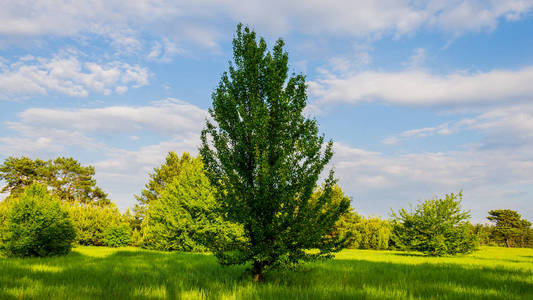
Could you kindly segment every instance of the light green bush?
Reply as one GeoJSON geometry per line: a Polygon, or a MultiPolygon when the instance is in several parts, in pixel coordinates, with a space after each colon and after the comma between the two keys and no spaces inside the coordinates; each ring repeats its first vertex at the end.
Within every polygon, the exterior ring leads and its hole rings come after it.
{"type": "Polygon", "coordinates": [[[75,202],[65,204],[72,219],[76,233],[76,243],[83,245],[103,246],[105,243],[104,239],[105,233],[109,228],[126,224],[126,222],[117,207],[113,204],[109,204],[100,206],[98,205],[75,202]]]}
{"type": "Polygon", "coordinates": [[[72,244],[75,238],[75,231],[67,211],[63,209],[59,200],[49,194],[46,187],[38,184],[34,184],[25,189],[23,193],[12,201],[5,218],[5,227],[3,231],[2,238],[3,250],[7,256],[16,256],[20,257],[37,256],[46,256],[67,254],[71,250],[72,244]]]}

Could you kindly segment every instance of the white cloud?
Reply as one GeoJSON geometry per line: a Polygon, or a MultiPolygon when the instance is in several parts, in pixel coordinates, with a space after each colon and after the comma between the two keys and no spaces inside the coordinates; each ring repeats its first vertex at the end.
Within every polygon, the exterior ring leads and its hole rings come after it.
{"type": "Polygon", "coordinates": [[[34,95],[44,95],[54,92],[77,97],[87,97],[91,91],[108,95],[114,90],[118,93],[124,93],[129,86],[138,87],[148,84],[149,71],[145,68],[116,61],[100,64],[93,62],[83,62],[73,55],[58,55],[51,58],[42,58],[24,57],[15,62],[4,66],[0,74],[0,99],[6,99],[21,98],[34,95]]]}
{"type": "Polygon", "coordinates": [[[494,29],[501,20],[513,21],[519,19],[530,11],[533,6],[533,2],[528,0],[489,1],[473,0],[451,0],[402,1],[382,0],[377,1],[349,0],[326,1],[314,0],[280,1],[248,1],[244,4],[240,1],[233,0],[223,1],[159,1],[137,0],[126,1],[110,0],[72,1],[56,0],[54,1],[9,1],[3,4],[0,14],[0,36],[6,37],[71,36],[90,34],[99,34],[113,39],[116,46],[130,51],[139,48],[139,42],[136,36],[139,32],[164,32],[163,36],[173,36],[179,39],[185,39],[210,48],[217,48],[217,40],[221,36],[215,25],[228,18],[236,22],[244,22],[276,35],[297,32],[308,34],[328,34],[364,37],[370,35],[377,36],[391,33],[398,36],[415,32],[422,28],[437,29],[457,36],[464,32],[494,29]]]}
{"type": "Polygon", "coordinates": [[[199,133],[208,115],[206,111],[194,105],[175,99],[168,99],[154,102],[150,105],[142,106],[110,106],[102,108],[90,108],[66,110],[41,108],[30,108],[19,114],[20,121],[15,123],[47,128],[67,128],[74,131],[89,133],[111,134],[145,130],[149,130],[174,136],[181,135],[185,132],[192,132],[199,133]]]}
{"type": "Polygon", "coordinates": [[[80,152],[91,153],[92,161],[81,161],[95,166],[98,183],[105,191],[109,192],[113,200],[117,202],[122,209],[134,204],[133,194],[138,193],[146,181],[149,172],[161,163],[169,150],[179,153],[186,151],[196,156],[200,140],[200,133],[208,115],[206,111],[188,103],[174,99],[166,99],[143,106],[115,106],[69,110],[32,108],[24,111],[18,115],[19,119],[13,122],[6,122],[5,126],[13,131],[13,135],[0,137],[0,153],[6,156],[13,155],[27,155],[32,157],[49,158],[60,156],[79,155],[80,152]],[[123,146],[118,146],[112,142],[120,139],[134,141],[134,149],[128,149],[123,146]],[[143,133],[151,136],[158,135],[159,142],[143,140],[143,133]]]}
{"type": "Polygon", "coordinates": [[[348,195],[353,196],[355,207],[365,214],[379,214],[386,217],[389,206],[395,209],[417,201],[446,193],[457,192],[462,189],[465,191],[464,207],[471,210],[476,220],[482,219],[488,209],[503,208],[516,209],[529,217],[533,216],[533,210],[529,204],[529,198],[533,193],[533,158],[528,149],[522,148],[511,152],[501,149],[485,149],[481,147],[472,147],[464,151],[432,152],[387,155],[383,153],[354,148],[337,142],[335,146],[334,166],[341,185],[348,195]],[[514,195],[511,199],[503,198],[503,194],[514,195]]]}
{"type": "Polygon", "coordinates": [[[533,98],[533,86],[529,83],[533,81],[533,65],[517,70],[494,70],[482,73],[460,72],[444,75],[436,75],[420,70],[410,70],[399,72],[385,72],[367,71],[341,76],[330,73],[326,73],[322,78],[309,83],[311,95],[318,100],[316,104],[337,103],[354,103],[368,101],[382,101],[394,104],[420,106],[445,105],[484,104],[489,104],[520,100],[525,100],[533,98]]]}
{"type": "Polygon", "coordinates": [[[452,122],[446,122],[436,126],[408,130],[396,135],[385,138],[382,143],[390,145],[412,138],[422,138],[437,135],[449,135],[464,130],[473,130],[478,131],[484,136],[483,147],[488,148],[513,148],[517,149],[525,147],[533,146],[533,103],[519,103],[514,105],[500,106],[486,109],[475,117],[471,118],[465,118],[452,122]]]}
{"type": "Polygon", "coordinates": [[[161,62],[170,62],[174,56],[183,52],[177,45],[166,38],[165,37],[161,43],[156,41],[152,47],[147,57],[150,60],[161,62]]]}

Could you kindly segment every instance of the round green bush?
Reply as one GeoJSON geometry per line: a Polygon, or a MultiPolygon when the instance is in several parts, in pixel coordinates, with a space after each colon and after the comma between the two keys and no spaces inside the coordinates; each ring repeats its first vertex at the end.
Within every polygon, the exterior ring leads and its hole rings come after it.
{"type": "Polygon", "coordinates": [[[2,237],[3,243],[3,250],[7,256],[25,257],[32,256],[40,256],[63,255],[70,252],[75,236],[75,231],[70,219],[68,212],[63,209],[59,200],[48,193],[46,186],[35,184],[26,189],[23,194],[13,200],[7,213],[5,231],[2,237]]]}
{"type": "Polygon", "coordinates": [[[124,225],[112,226],[107,229],[104,234],[104,244],[109,247],[119,247],[128,246],[130,242],[131,230],[127,224],[122,224],[124,225]]]}

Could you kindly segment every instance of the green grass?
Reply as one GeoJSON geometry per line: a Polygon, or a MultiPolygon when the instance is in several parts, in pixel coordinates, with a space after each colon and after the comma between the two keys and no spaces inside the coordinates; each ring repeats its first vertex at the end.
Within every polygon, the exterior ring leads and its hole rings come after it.
{"type": "Polygon", "coordinates": [[[426,257],[417,254],[388,251],[344,250],[333,260],[306,264],[296,271],[270,273],[266,283],[254,284],[248,275],[243,275],[246,266],[220,267],[211,255],[183,253],[166,253],[129,248],[77,247],[66,257],[20,259],[0,258],[0,299],[533,299],[533,249],[511,249],[487,247],[470,255],[438,258],[426,257]]]}

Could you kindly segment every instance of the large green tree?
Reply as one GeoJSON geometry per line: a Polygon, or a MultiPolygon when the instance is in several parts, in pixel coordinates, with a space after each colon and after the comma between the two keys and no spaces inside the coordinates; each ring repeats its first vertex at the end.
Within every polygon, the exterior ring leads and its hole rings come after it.
{"type": "Polygon", "coordinates": [[[205,174],[204,166],[200,157],[193,158],[187,155],[181,161],[179,174],[170,181],[160,193],[159,197],[150,201],[147,205],[146,216],[142,223],[143,245],[151,249],[171,251],[171,250],[186,251],[206,251],[208,243],[214,247],[219,247],[235,239],[242,239],[242,227],[226,221],[221,217],[219,204],[214,197],[215,192],[205,174]]]}
{"type": "Polygon", "coordinates": [[[502,243],[509,247],[531,247],[533,243],[533,231],[531,228],[531,224],[528,220],[522,219],[520,214],[515,211],[507,209],[490,210],[487,219],[495,223],[495,225],[491,237],[498,243],[502,243]]]}
{"type": "Polygon", "coordinates": [[[328,236],[337,220],[348,208],[349,202],[345,200],[332,204],[332,188],[335,183],[332,171],[327,176],[323,187],[325,192],[315,201],[310,201],[322,172],[332,157],[332,142],[324,142],[324,135],[319,135],[316,121],[306,118],[303,111],[307,102],[305,77],[301,75],[288,76],[288,55],[283,48],[285,43],[281,39],[277,41],[272,51],[268,51],[264,39],[257,40],[255,32],[239,24],[233,43],[234,60],[229,67],[229,71],[223,74],[217,89],[212,96],[212,107],[209,111],[213,120],[208,120],[202,134],[201,152],[211,183],[216,189],[216,197],[223,207],[225,219],[244,226],[246,242],[233,244],[233,249],[213,249],[222,264],[251,262],[254,281],[263,280],[265,271],[272,267],[292,265],[302,260],[331,256],[331,252],[339,250],[342,244],[328,236]],[[318,249],[312,253],[307,249],[318,249]]]}
{"type": "Polygon", "coordinates": [[[469,212],[463,211],[461,207],[462,193],[456,194],[452,193],[445,196],[445,198],[437,198],[424,201],[418,204],[414,210],[408,211],[404,209],[400,209],[398,213],[393,213],[393,235],[395,239],[396,245],[405,249],[419,251],[433,256],[450,255],[461,253],[466,253],[472,251],[476,245],[476,238],[468,221],[470,218],[469,212]]]}
{"type": "Polygon", "coordinates": [[[94,167],[90,166],[82,166],[79,162],[72,158],[59,157],[53,160],[47,160],[33,159],[26,157],[8,157],[0,166],[0,179],[4,180],[6,184],[1,190],[2,193],[10,193],[11,196],[16,196],[22,192],[25,188],[35,183],[46,185],[54,195],[67,202],[71,202],[92,203],[104,205],[110,202],[106,193],[101,190],[96,184],[94,177],[94,167]]]}
{"type": "Polygon", "coordinates": [[[172,182],[180,173],[183,165],[191,161],[191,156],[186,152],[183,153],[181,158],[175,152],[171,151],[167,155],[164,162],[158,167],[154,168],[153,172],[149,176],[149,181],[145,184],[145,188],[141,191],[140,195],[134,195],[138,202],[135,206],[134,211],[134,216],[133,227],[140,230],[140,225],[145,217],[147,206],[152,202],[160,198],[161,194],[168,184],[172,182]]]}

